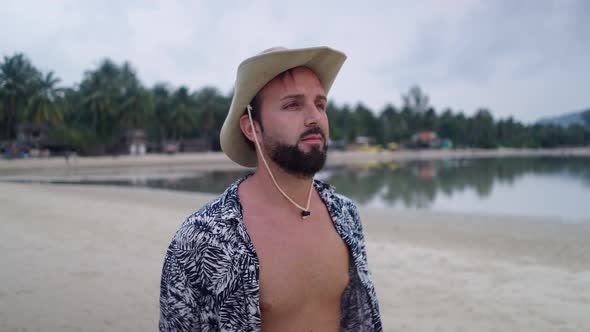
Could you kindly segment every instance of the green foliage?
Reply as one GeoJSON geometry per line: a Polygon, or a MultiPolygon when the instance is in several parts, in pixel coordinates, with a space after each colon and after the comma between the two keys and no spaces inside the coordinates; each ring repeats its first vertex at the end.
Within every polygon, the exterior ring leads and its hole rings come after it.
{"type": "Polygon", "coordinates": [[[152,111],[151,96],[141,84],[138,79],[134,69],[127,62],[120,66],[106,58],[96,70],[86,72],[79,88],[79,92],[81,96],[81,107],[79,111],[82,123],[89,125],[94,130],[97,137],[106,139],[117,135],[122,129],[133,128],[143,128],[150,118],[152,111]]]}
{"type": "Polygon", "coordinates": [[[12,56],[4,56],[3,62],[0,65],[0,103],[2,103],[2,109],[3,114],[0,118],[2,119],[0,137],[0,139],[9,139],[15,137],[16,133],[16,124],[26,120],[32,102],[37,96],[41,79],[41,74],[24,55],[19,53],[12,56]]]}
{"type": "Polygon", "coordinates": [[[417,87],[412,87],[407,94],[402,96],[403,104],[401,110],[390,104],[385,106],[378,116],[360,104],[352,113],[348,105],[338,106],[333,103],[328,104],[328,114],[332,139],[338,140],[343,138],[352,143],[357,136],[369,136],[374,138],[376,143],[385,145],[390,142],[410,142],[411,136],[420,131],[435,131],[440,138],[450,139],[455,147],[466,148],[494,148],[499,147],[530,148],[572,146],[582,146],[590,144],[590,126],[573,126],[568,128],[546,125],[533,125],[527,126],[510,118],[496,121],[489,110],[483,108],[478,110],[474,115],[469,117],[460,112],[454,112],[450,109],[446,109],[439,115],[428,103],[428,97],[417,87]]]}
{"type": "Polygon", "coordinates": [[[421,113],[426,112],[429,108],[429,98],[422,91],[419,86],[414,86],[409,89],[407,94],[402,95],[403,105],[403,109],[408,109],[415,113],[421,113]]]}
{"type": "Polygon", "coordinates": [[[66,147],[83,153],[102,143],[102,142],[90,128],[81,128],[61,126],[54,126],[49,129],[48,137],[53,144],[66,147]]]}
{"type": "MultiPolygon", "coordinates": [[[[25,122],[48,125],[50,144],[72,147],[80,152],[105,151],[107,147],[117,141],[120,134],[128,129],[144,129],[152,143],[193,138],[202,138],[210,140],[215,148],[219,149],[218,135],[231,102],[232,94],[224,95],[212,86],[193,91],[183,85],[176,88],[164,83],[159,83],[148,89],[141,82],[135,69],[127,62],[120,64],[106,58],[95,68],[84,73],[83,78],[79,85],[71,87],[58,87],[60,80],[52,71],[45,74],[36,69],[25,55],[18,53],[0,60],[0,140],[11,140],[16,138],[16,125],[25,122]]],[[[588,125],[565,128],[549,125],[525,125],[510,118],[496,121],[489,110],[481,109],[471,116],[448,109],[439,114],[429,103],[429,97],[417,86],[413,86],[403,95],[401,109],[389,103],[378,114],[360,102],[353,107],[346,104],[339,106],[330,100],[327,106],[327,113],[330,120],[330,135],[333,140],[352,142],[359,136],[371,137],[377,144],[386,145],[390,142],[404,143],[409,141],[414,134],[420,131],[434,131],[442,138],[450,139],[455,147],[478,147],[482,148],[509,147],[551,147],[585,145],[590,144],[590,110],[582,114],[588,125]]]]}
{"type": "Polygon", "coordinates": [[[587,110],[582,113],[582,117],[586,125],[590,127],[590,109],[588,110],[587,110]]]}
{"type": "Polygon", "coordinates": [[[44,123],[53,124],[60,124],[63,120],[63,113],[56,101],[60,97],[62,90],[56,87],[56,84],[59,83],[60,79],[54,76],[53,72],[50,72],[40,78],[35,84],[33,96],[31,97],[26,121],[38,124],[44,123]]]}
{"type": "Polygon", "coordinates": [[[468,124],[466,127],[466,142],[468,146],[487,148],[493,148],[497,147],[495,125],[492,115],[487,109],[479,109],[473,118],[468,119],[468,124]]]}

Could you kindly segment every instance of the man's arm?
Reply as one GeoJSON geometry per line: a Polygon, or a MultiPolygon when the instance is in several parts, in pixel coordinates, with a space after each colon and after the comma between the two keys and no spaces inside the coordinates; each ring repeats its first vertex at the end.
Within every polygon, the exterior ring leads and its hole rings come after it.
{"type": "Polygon", "coordinates": [[[183,257],[186,258],[186,253],[176,247],[176,242],[173,241],[167,251],[163,268],[160,289],[160,314],[159,329],[161,332],[166,331],[201,331],[199,319],[198,295],[196,290],[190,287],[185,268],[183,257]]]}

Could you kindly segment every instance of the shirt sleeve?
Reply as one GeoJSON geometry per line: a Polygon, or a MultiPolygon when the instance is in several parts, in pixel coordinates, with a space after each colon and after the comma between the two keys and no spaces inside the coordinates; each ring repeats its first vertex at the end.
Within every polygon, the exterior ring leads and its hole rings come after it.
{"type": "Polygon", "coordinates": [[[370,298],[370,306],[372,307],[371,314],[373,327],[366,330],[377,331],[383,331],[378,300],[372,279],[373,279],[368,267],[368,261],[366,249],[364,233],[358,208],[355,204],[352,204],[352,213],[356,226],[356,235],[358,242],[358,247],[361,255],[361,259],[364,261],[364,265],[360,274],[361,278],[365,279],[365,284],[367,285],[370,298]]]}
{"type": "Polygon", "coordinates": [[[364,232],[361,220],[360,213],[356,204],[351,202],[351,212],[353,220],[355,227],[355,237],[357,238],[359,249],[364,261],[368,264],[368,260],[366,252],[366,245],[365,241],[364,232]]]}
{"type": "Polygon", "coordinates": [[[159,331],[201,331],[199,319],[199,311],[197,290],[190,286],[183,260],[184,255],[181,249],[176,248],[174,240],[169,247],[166,254],[162,274],[160,289],[160,310],[159,331]]]}

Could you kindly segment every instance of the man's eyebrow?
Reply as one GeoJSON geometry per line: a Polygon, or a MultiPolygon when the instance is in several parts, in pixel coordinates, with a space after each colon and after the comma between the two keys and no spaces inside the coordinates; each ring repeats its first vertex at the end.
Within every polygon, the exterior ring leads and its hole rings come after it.
{"type": "MultiPolygon", "coordinates": [[[[290,98],[297,99],[303,99],[305,96],[302,94],[294,94],[292,95],[288,95],[280,99],[281,101],[287,99],[292,99],[290,98]]],[[[317,95],[314,100],[318,100],[327,101],[327,100],[326,96],[322,95],[317,95]]]]}
{"type": "Polygon", "coordinates": [[[302,94],[295,94],[293,95],[288,95],[280,99],[281,101],[287,99],[292,99],[290,98],[299,99],[304,98],[304,95],[302,94]]]}

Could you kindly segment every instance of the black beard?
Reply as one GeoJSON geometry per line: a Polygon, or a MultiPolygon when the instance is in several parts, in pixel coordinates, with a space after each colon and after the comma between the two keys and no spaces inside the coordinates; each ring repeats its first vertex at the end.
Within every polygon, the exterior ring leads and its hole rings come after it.
{"type": "Polygon", "coordinates": [[[269,154],[271,159],[282,169],[286,172],[292,175],[303,178],[308,178],[312,177],[320,170],[324,167],[327,155],[327,143],[325,137],[321,131],[317,130],[311,130],[301,135],[303,137],[310,134],[321,134],[324,142],[323,146],[313,146],[309,152],[304,152],[299,149],[297,145],[291,145],[275,142],[269,147],[269,154]]]}

